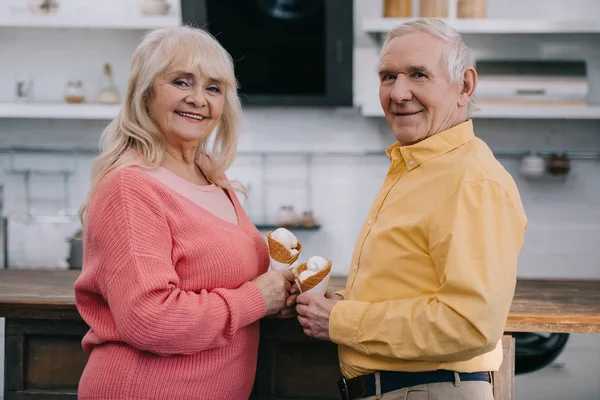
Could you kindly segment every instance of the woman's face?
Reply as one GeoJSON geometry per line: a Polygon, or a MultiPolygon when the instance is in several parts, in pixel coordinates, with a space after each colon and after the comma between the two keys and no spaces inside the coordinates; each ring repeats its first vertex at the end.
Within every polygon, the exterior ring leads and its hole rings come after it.
{"type": "Polygon", "coordinates": [[[150,117],[155,121],[170,146],[177,148],[197,146],[205,140],[217,125],[223,113],[225,101],[225,84],[200,75],[199,69],[188,69],[183,62],[177,62],[157,76],[153,83],[149,104],[150,117]]]}

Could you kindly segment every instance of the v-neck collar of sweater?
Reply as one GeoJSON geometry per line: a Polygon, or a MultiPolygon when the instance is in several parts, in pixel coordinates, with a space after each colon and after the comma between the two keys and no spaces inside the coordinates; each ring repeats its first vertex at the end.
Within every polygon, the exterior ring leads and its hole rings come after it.
{"type": "Polygon", "coordinates": [[[167,185],[157,179],[153,179],[150,175],[143,173],[143,171],[137,171],[142,175],[144,179],[148,179],[151,183],[151,184],[159,186],[162,190],[167,192],[175,198],[180,199],[191,207],[199,209],[203,213],[207,215],[219,223],[239,228],[243,228],[242,219],[241,205],[238,200],[236,195],[230,189],[223,189],[233,204],[237,219],[237,224],[222,219],[212,213],[183,195],[174,190],[167,185]]]}

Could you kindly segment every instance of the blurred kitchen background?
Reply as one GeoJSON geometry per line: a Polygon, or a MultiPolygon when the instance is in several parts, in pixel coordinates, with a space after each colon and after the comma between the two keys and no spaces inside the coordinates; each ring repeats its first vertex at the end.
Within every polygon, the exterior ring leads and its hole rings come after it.
{"type": "MultiPolygon", "coordinates": [[[[0,161],[1,263],[3,268],[80,268],[80,243],[70,240],[80,229],[77,210],[89,188],[90,167],[102,130],[115,115],[125,90],[131,55],[146,30],[194,21],[197,26],[206,26],[233,55],[240,81],[245,117],[239,157],[227,175],[240,180],[248,188],[247,212],[263,232],[280,225],[290,225],[303,244],[305,256],[321,255],[332,259],[334,274],[346,275],[358,232],[388,167],[384,149],[394,141],[378,104],[377,61],[384,34],[403,18],[426,16],[449,18],[473,49],[481,79],[476,97],[479,110],[473,113],[476,134],[488,143],[517,182],[530,223],[519,265],[519,277],[600,278],[599,238],[600,225],[600,1],[596,0],[419,0],[332,0],[299,2],[296,8],[288,6],[293,0],[181,0],[0,0],[0,161]]],[[[516,377],[517,399],[600,399],[600,336],[572,334],[567,345],[549,366],[516,377]]],[[[0,328],[0,349],[3,345],[3,322],[0,328]]]]}

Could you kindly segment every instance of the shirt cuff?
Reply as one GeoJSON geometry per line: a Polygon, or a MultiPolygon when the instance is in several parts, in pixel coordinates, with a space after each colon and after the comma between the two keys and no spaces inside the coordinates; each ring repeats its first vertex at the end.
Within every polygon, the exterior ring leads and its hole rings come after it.
{"type": "Polygon", "coordinates": [[[329,332],[331,341],[339,345],[343,345],[357,349],[359,345],[361,322],[371,303],[351,300],[341,300],[336,303],[332,310],[329,321],[329,332]]]}

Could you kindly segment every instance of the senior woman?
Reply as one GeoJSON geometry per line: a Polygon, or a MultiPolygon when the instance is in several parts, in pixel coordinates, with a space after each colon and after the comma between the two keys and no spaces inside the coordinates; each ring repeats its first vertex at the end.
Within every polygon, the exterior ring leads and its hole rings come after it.
{"type": "Polygon", "coordinates": [[[241,110],[231,58],[215,39],[204,31],[186,26],[153,31],[146,36],[134,53],[124,107],[102,134],[102,152],[94,162],[91,191],[81,210],[84,227],[84,266],[75,286],[76,305],[90,329],[81,342],[89,358],[79,383],[79,399],[248,399],[255,375],[259,336],[259,320],[268,315],[291,316],[294,299],[291,272],[267,271],[270,262],[265,241],[246,215],[234,192],[244,188],[225,177],[224,172],[232,163],[236,153],[241,110]]]}

